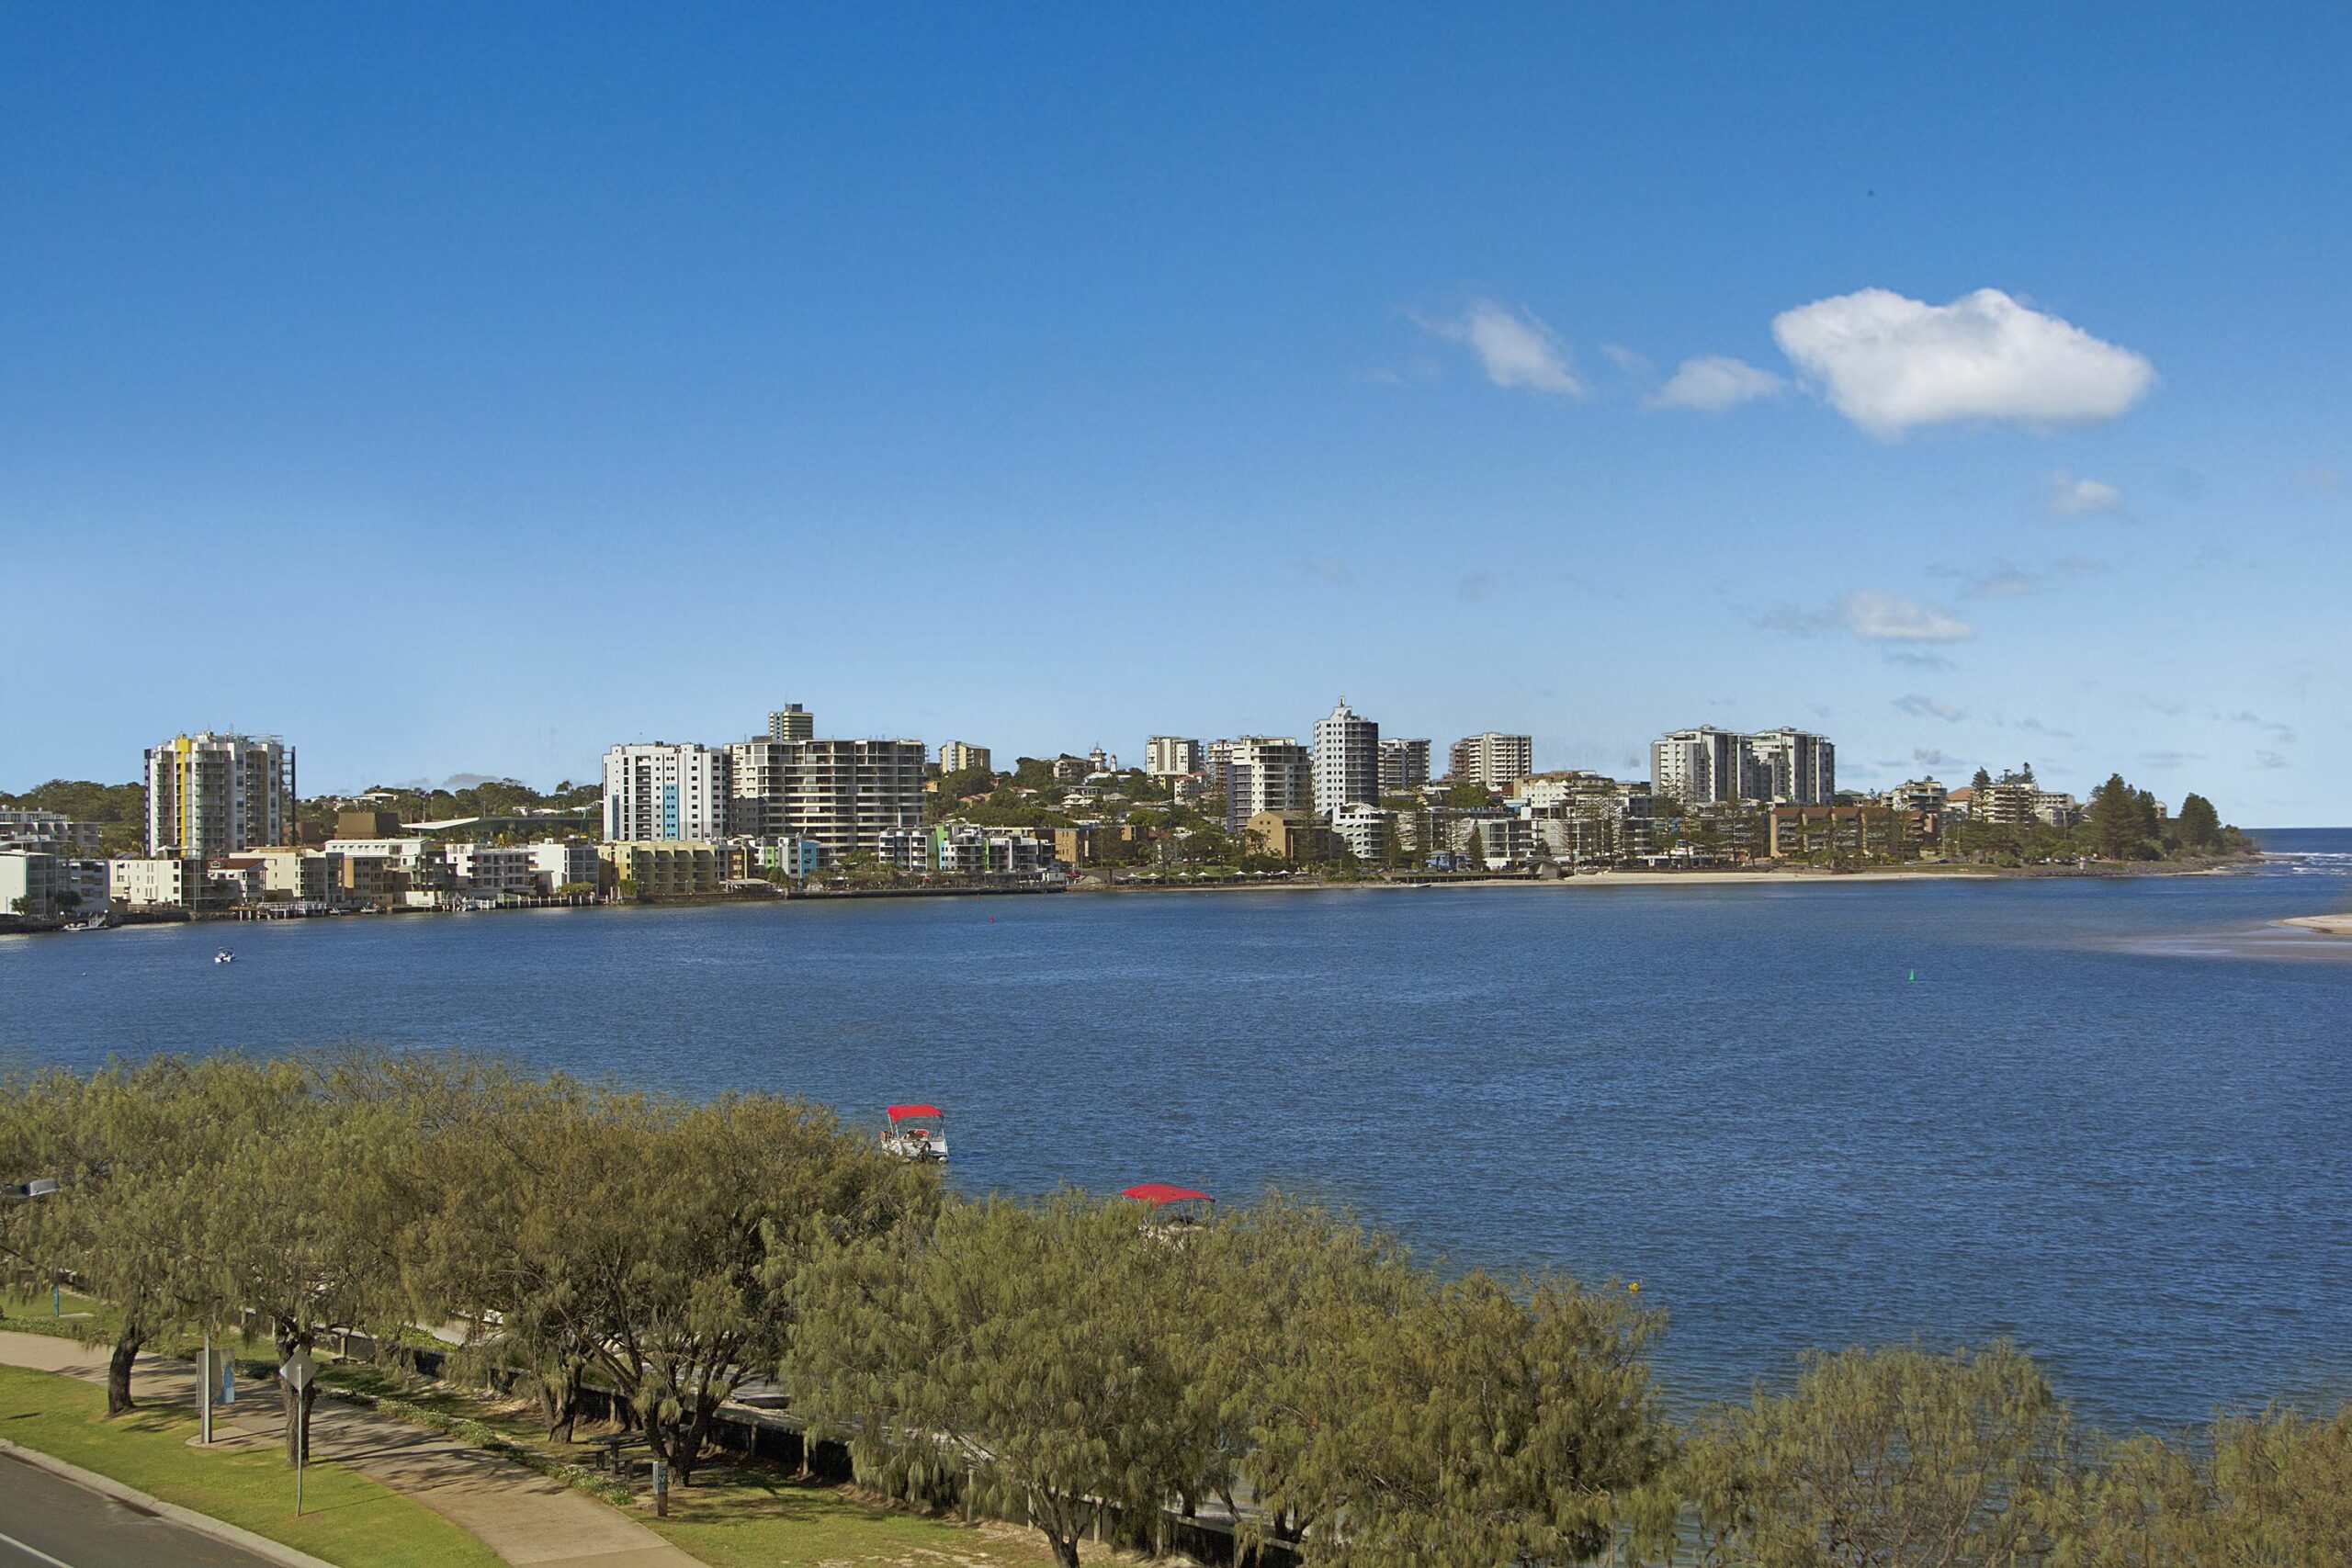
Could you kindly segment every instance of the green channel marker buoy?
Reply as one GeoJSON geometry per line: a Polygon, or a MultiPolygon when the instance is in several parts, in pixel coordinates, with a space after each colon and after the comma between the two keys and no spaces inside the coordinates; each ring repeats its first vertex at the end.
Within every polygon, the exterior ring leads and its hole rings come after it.
{"type": "Polygon", "coordinates": [[[1908,981],[1916,983],[1916,969],[1908,971],[1908,981]]]}

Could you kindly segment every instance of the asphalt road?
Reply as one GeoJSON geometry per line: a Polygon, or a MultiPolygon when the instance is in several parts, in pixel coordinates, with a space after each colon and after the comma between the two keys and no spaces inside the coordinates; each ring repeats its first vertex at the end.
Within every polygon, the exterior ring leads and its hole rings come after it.
{"type": "Polygon", "coordinates": [[[17,1461],[0,1456],[0,1568],[158,1568],[186,1564],[195,1568],[270,1568],[266,1561],[80,1488],[17,1461]]]}

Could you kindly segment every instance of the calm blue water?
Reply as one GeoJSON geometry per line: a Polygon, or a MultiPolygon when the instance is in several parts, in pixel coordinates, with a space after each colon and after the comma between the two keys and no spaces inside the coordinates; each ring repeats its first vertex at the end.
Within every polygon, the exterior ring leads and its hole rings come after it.
{"type": "Polygon", "coordinates": [[[0,1066],[97,1062],[110,1053],[352,1042],[487,1048],[532,1064],[695,1090],[744,1085],[811,1094],[864,1121],[892,1099],[933,1098],[952,1109],[959,1182],[1019,1190],[1172,1179],[1245,1198],[1271,1182],[1347,1204],[1454,1265],[1561,1264],[1589,1278],[1634,1277],[1673,1317],[1659,1361],[1679,1399],[1739,1394],[1752,1377],[1783,1378],[1804,1345],[2017,1336],[2050,1362],[2064,1392],[2108,1424],[2189,1422],[2219,1404],[2352,1396],[2352,944],[2268,928],[2278,917],[2352,909],[2352,830],[2273,835],[2282,858],[2252,874],[2131,880],[967,898],[673,910],[558,911],[0,938],[0,1066]]]}

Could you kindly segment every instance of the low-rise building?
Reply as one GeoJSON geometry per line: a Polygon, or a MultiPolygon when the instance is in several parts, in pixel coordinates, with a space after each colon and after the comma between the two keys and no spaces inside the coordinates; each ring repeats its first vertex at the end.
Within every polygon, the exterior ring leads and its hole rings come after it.
{"type": "Polygon", "coordinates": [[[0,850],[20,850],[44,852],[62,856],[96,856],[99,852],[102,829],[99,824],[74,821],[63,814],[33,808],[0,807],[0,850]]]}
{"type": "Polygon", "coordinates": [[[119,857],[108,863],[110,898],[115,904],[134,908],[206,908],[218,907],[221,898],[209,884],[204,861],[195,856],[119,857]]]}
{"type": "Polygon", "coordinates": [[[0,850],[0,913],[14,914],[35,919],[51,919],[61,914],[62,857],[47,851],[28,850],[0,850]]]}
{"type": "Polygon", "coordinates": [[[1941,813],[1948,808],[1950,794],[1943,785],[1930,775],[1920,779],[1906,781],[1887,792],[1887,803],[1893,809],[1941,813]]]}
{"type": "Polygon", "coordinates": [[[472,842],[444,844],[441,849],[456,891],[474,898],[528,897],[537,891],[535,859],[530,847],[472,842]]]}
{"type": "Polygon", "coordinates": [[[525,846],[528,855],[532,890],[542,896],[554,896],[566,888],[594,889],[600,881],[600,862],[595,843],[589,840],[539,840],[525,846]]]}
{"type": "Polygon", "coordinates": [[[1243,829],[1250,852],[1280,859],[1294,864],[1317,863],[1335,857],[1337,843],[1330,823],[1312,809],[1264,810],[1250,816],[1243,829]]]}
{"type": "Polygon", "coordinates": [[[989,829],[969,824],[939,824],[929,830],[929,870],[948,874],[984,876],[1035,875],[1047,868],[1053,856],[1050,847],[1033,835],[1013,830],[989,829]]]}
{"type": "Polygon", "coordinates": [[[1939,821],[1936,814],[1871,806],[1812,806],[1782,805],[1770,807],[1769,852],[1773,860],[1802,858],[1816,853],[1905,858],[1938,840],[1939,821]]]}
{"type": "Polygon", "coordinates": [[[622,894],[641,898],[691,896],[718,892],[723,879],[721,855],[717,842],[677,840],[606,840],[596,848],[613,884],[622,894]]]}

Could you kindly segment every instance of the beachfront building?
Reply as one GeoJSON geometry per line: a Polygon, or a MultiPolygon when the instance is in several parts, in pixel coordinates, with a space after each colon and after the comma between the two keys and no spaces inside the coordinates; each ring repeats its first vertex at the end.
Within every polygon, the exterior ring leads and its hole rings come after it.
{"type": "Polygon", "coordinates": [[[990,771],[991,759],[989,748],[977,746],[959,740],[949,740],[942,743],[939,749],[939,767],[942,774],[952,774],[975,771],[990,771]]]}
{"type": "Polygon", "coordinates": [[[538,892],[534,858],[529,846],[469,842],[443,844],[442,854],[456,891],[471,897],[501,898],[531,897],[538,892]]]}
{"type": "Polygon", "coordinates": [[[46,851],[0,850],[0,914],[13,914],[37,919],[51,919],[62,912],[61,897],[63,882],[60,855],[46,851]]]}
{"type": "Polygon", "coordinates": [[[1376,803],[1380,795],[1378,724],[1355,714],[1341,697],[1331,713],[1316,723],[1313,733],[1312,784],[1315,808],[1329,820],[1346,804],[1376,803]]]}
{"type": "Polygon", "coordinates": [[[927,831],[927,870],[947,874],[982,876],[1037,875],[1048,868],[1053,859],[1053,847],[1031,833],[957,823],[935,825],[927,831]]]}
{"type": "Polygon", "coordinates": [[[1383,796],[1412,793],[1430,782],[1430,742],[1428,739],[1394,738],[1381,739],[1379,746],[1379,788],[1383,796]]]}
{"type": "Polygon", "coordinates": [[[767,738],[779,741],[807,740],[814,738],[814,716],[800,704],[788,704],[779,710],[772,710],[768,716],[767,738]]]}
{"type": "Polygon", "coordinates": [[[258,847],[235,859],[252,865],[259,874],[257,902],[325,904],[334,900],[339,858],[323,850],[285,846],[258,847]]]}
{"type": "Polygon", "coordinates": [[[555,895],[568,886],[593,888],[598,884],[600,862],[594,840],[581,840],[535,841],[524,847],[529,857],[531,891],[542,896],[555,895]]]}
{"type": "Polygon", "coordinates": [[[718,893],[723,878],[723,853],[715,842],[670,840],[606,841],[596,847],[610,883],[627,896],[640,897],[684,897],[718,893]]]}
{"type": "Polygon", "coordinates": [[[1321,814],[1303,807],[1283,810],[1264,810],[1252,815],[1242,828],[1250,852],[1283,860],[1292,864],[1315,863],[1332,859],[1336,852],[1336,839],[1329,824],[1321,814]]]}
{"type": "Polygon", "coordinates": [[[1204,761],[1203,744],[1199,739],[1172,736],[1154,736],[1148,739],[1146,770],[1148,775],[1156,778],[1182,777],[1203,772],[1204,761]]]}
{"type": "Polygon", "coordinates": [[[1308,749],[1288,737],[1244,736],[1227,742],[1225,779],[1227,800],[1226,828],[1228,832],[1239,832],[1245,824],[1261,814],[1310,809],[1313,805],[1311,759],[1308,749]]]}
{"type": "Polygon", "coordinates": [[[695,743],[653,742],[615,745],[605,754],[603,837],[615,841],[646,841],[661,840],[708,840],[725,835],[729,799],[728,752],[723,749],[695,743]]]}
{"type": "Polygon", "coordinates": [[[1456,782],[1466,782],[1499,791],[1532,773],[1532,737],[1487,731],[1455,741],[1450,755],[1451,775],[1456,782]]]}
{"type": "Polygon", "coordinates": [[[253,846],[284,843],[291,840],[296,799],[295,750],[275,737],[209,732],[179,735],[145,751],[146,840],[150,855],[183,854],[202,860],[243,852],[253,846]]]}
{"type": "Polygon", "coordinates": [[[208,876],[204,861],[193,856],[168,855],[142,857],[120,857],[108,862],[110,898],[114,904],[137,908],[194,908],[216,907],[220,900],[208,876]]]}

